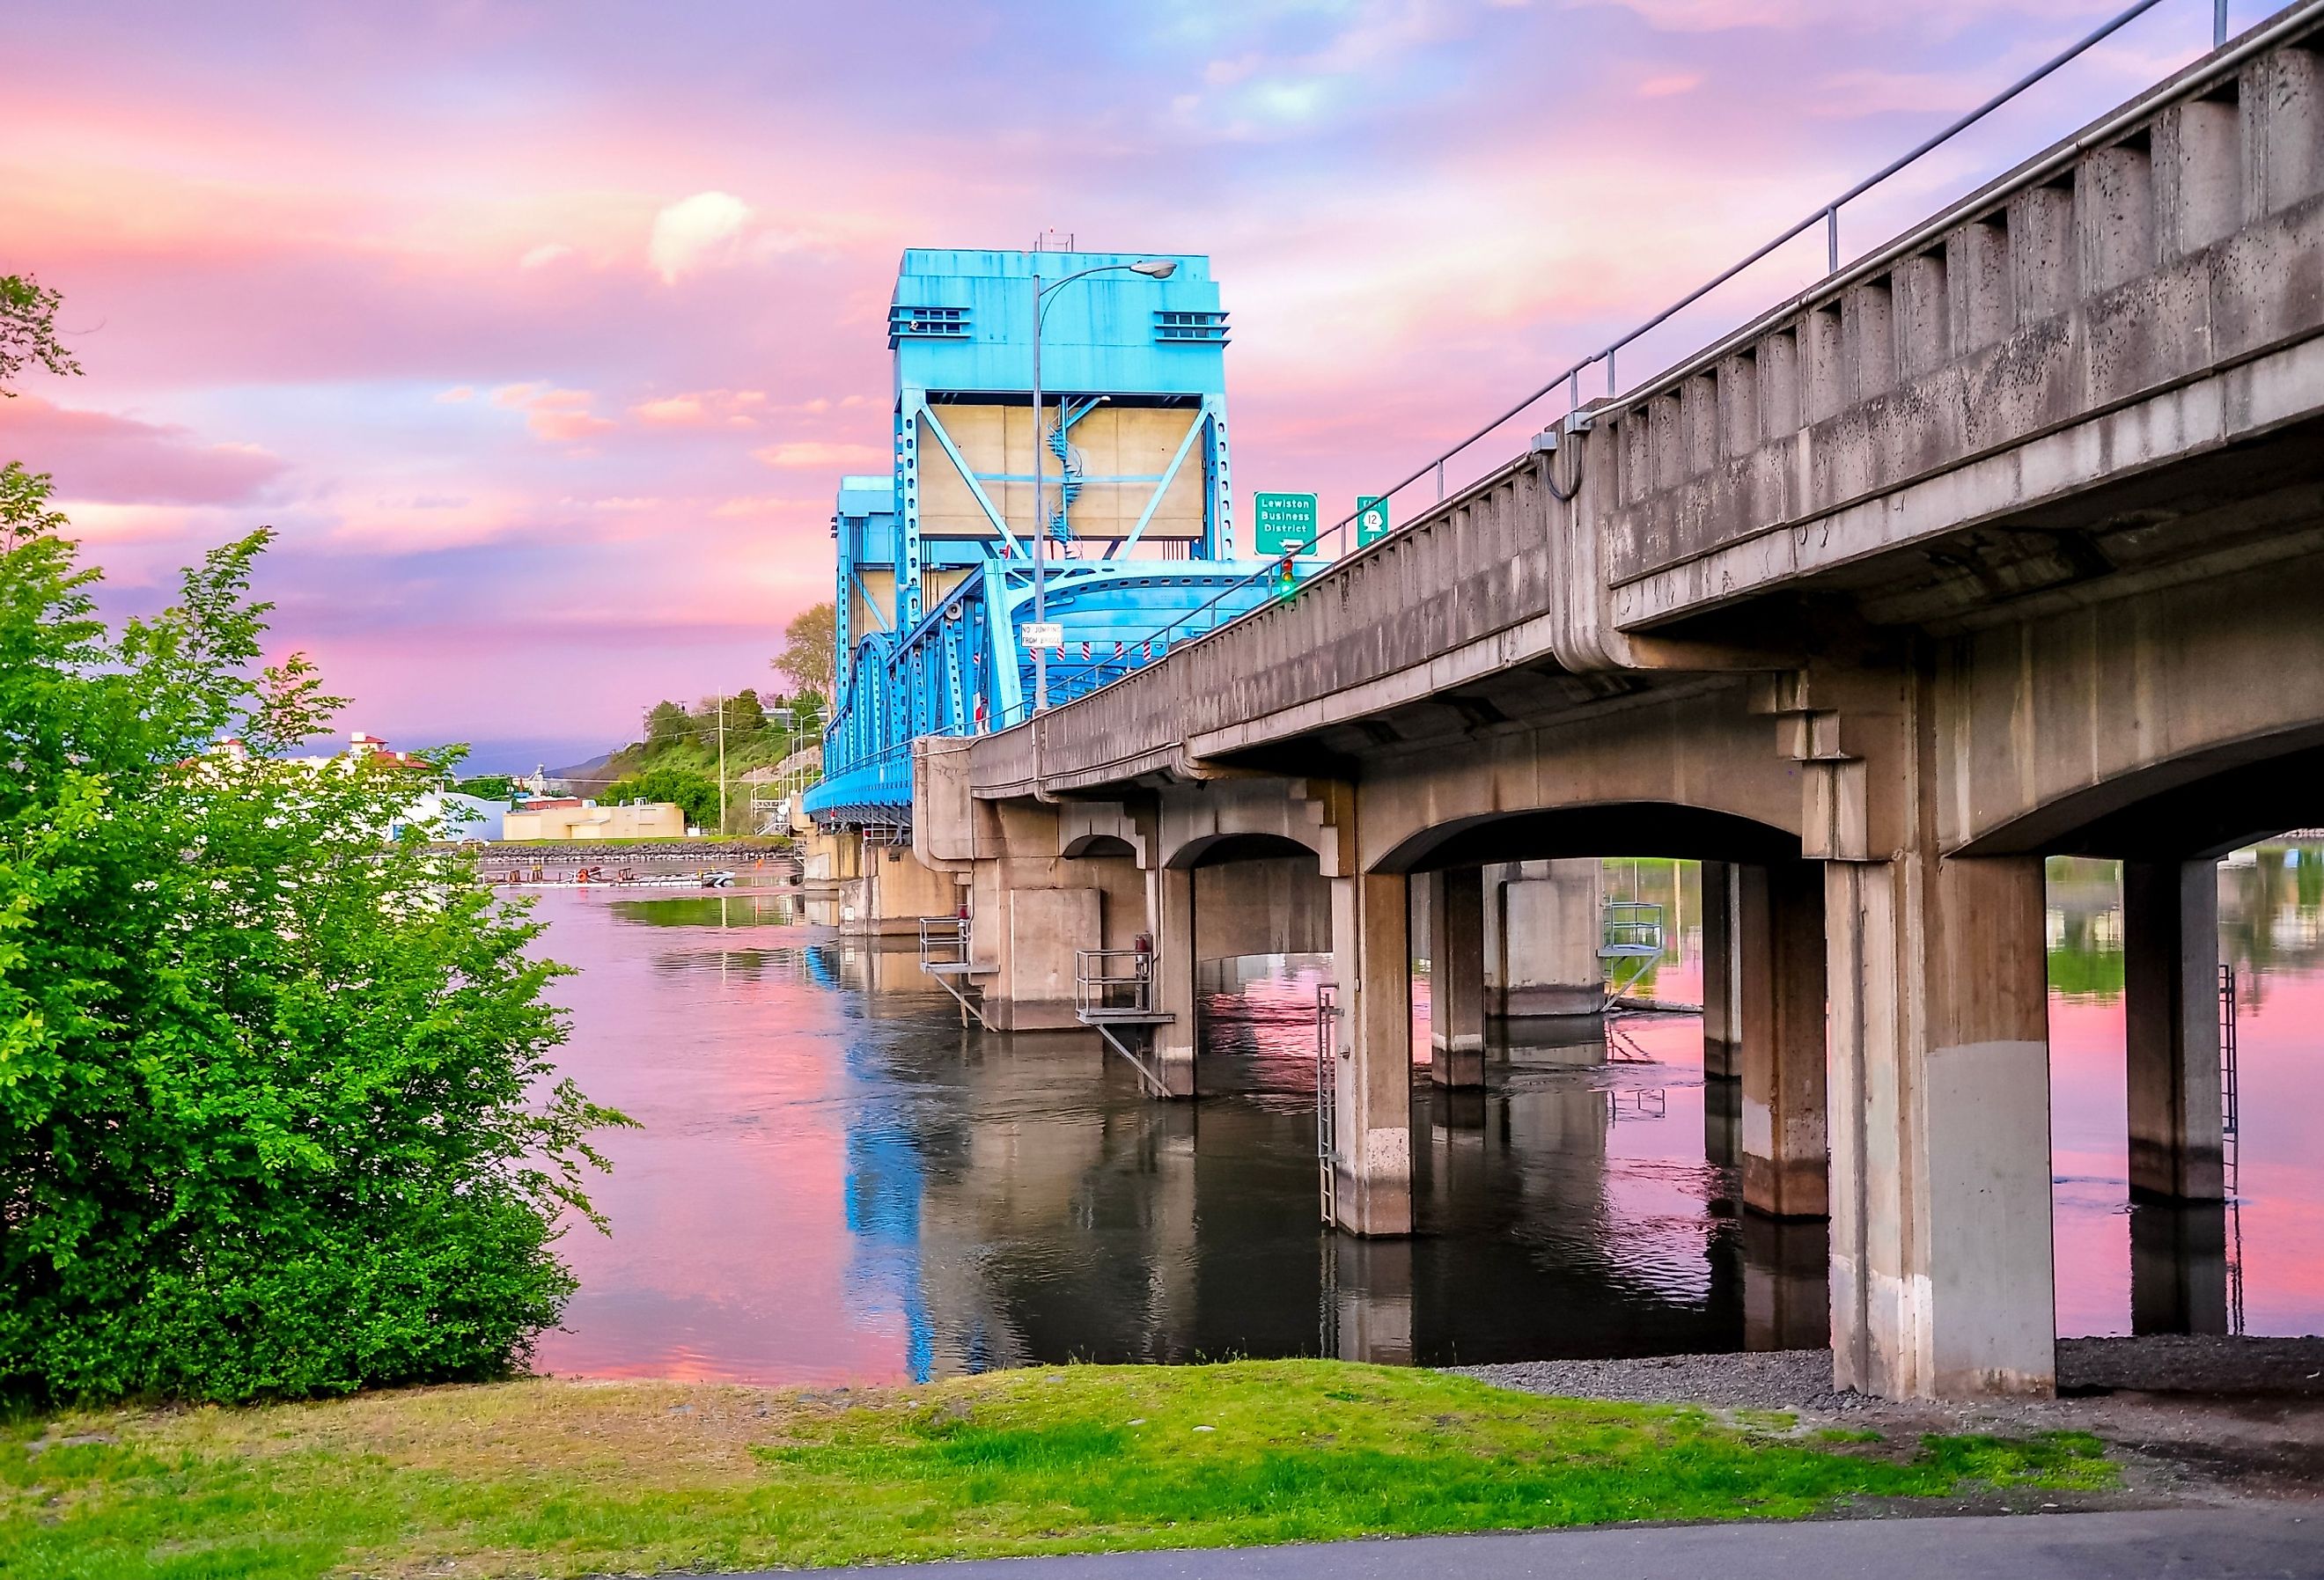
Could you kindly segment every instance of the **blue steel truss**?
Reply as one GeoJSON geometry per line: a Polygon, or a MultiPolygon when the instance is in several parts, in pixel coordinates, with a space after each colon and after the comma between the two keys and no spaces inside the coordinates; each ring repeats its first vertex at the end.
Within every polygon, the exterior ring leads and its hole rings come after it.
{"type": "MultiPolygon", "coordinates": [[[[922,735],[965,735],[1009,726],[1028,717],[1035,689],[1034,659],[1018,642],[1019,626],[1031,618],[1033,594],[1029,571],[993,563],[954,588],[913,628],[899,636],[878,632],[856,643],[825,737],[825,779],[807,798],[808,810],[824,825],[908,826],[911,794],[910,743],[922,735]]],[[[1265,561],[1123,560],[1062,563],[1050,568],[1046,599],[1049,621],[1063,627],[1064,643],[1048,653],[1048,695],[1053,705],[1074,698],[1162,658],[1170,647],[1205,633],[1277,595],[1265,561]],[[1157,642],[1152,633],[1198,609],[1201,614],[1157,642]]]]}
{"type": "Polygon", "coordinates": [[[1063,628],[1063,644],[1047,653],[1049,700],[1062,703],[1134,670],[1281,591],[1264,561],[1234,559],[1223,366],[1229,325],[1204,257],[1171,254],[1176,271],[1160,282],[1124,268],[1145,255],[916,250],[905,254],[888,327],[895,364],[893,476],[843,479],[834,519],[840,676],[825,740],[825,779],[806,799],[820,825],[901,827],[910,820],[910,742],[1006,727],[1028,717],[1035,690],[1033,657],[1020,644],[1020,627],[1033,617],[1031,553],[1038,534],[1047,535],[1047,619],[1063,628]],[[1044,401],[1037,427],[1029,405],[1036,285],[1088,273],[1050,295],[1042,341],[1044,401]],[[1047,481],[1043,522],[1034,520],[1032,458],[1038,445],[1047,481]],[[1093,450],[1086,431],[1115,434],[1093,450]]]}

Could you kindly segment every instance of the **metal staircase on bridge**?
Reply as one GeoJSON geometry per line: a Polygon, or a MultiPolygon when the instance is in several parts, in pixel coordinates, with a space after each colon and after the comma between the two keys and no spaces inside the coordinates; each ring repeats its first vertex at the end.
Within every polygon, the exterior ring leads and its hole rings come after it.
{"type": "Polygon", "coordinates": [[[1608,964],[1608,978],[1604,992],[1604,1007],[1610,1008],[1626,996],[1659,960],[1665,950],[1664,909],[1660,904],[1635,901],[1608,901],[1601,914],[1601,942],[1597,953],[1600,961],[1608,964]]]}
{"type": "Polygon", "coordinates": [[[982,985],[975,978],[997,974],[997,966],[981,965],[973,958],[973,924],[968,917],[926,917],[919,919],[919,949],[921,968],[937,981],[959,1005],[963,1026],[973,1017],[982,1030],[993,1030],[983,1012],[982,985]]]}
{"type": "Polygon", "coordinates": [[[1077,950],[1075,956],[1075,1005],[1077,1020],[1098,1031],[1108,1048],[1126,1059],[1137,1073],[1143,1087],[1153,1095],[1166,1098],[1170,1095],[1151,1054],[1154,1030],[1176,1018],[1153,1007],[1153,952],[1149,947],[1127,949],[1077,950]]]}

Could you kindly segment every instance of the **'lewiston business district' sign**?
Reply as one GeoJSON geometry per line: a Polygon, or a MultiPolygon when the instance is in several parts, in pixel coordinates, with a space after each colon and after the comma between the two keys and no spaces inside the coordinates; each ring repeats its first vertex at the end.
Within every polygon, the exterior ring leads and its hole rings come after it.
{"type": "Polygon", "coordinates": [[[1317,496],[1314,494],[1259,493],[1254,497],[1255,546],[1259,556],[1271,559],[1308,546],[1317,533],[1317,496]]]}

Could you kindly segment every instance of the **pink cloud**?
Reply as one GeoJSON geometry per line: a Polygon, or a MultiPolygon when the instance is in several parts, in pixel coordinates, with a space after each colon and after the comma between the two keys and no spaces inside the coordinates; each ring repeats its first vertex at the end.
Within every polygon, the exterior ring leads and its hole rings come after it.
{"type": "Polygon", "coordinates": [[[535,383],[504,385],[493,392],[493,404],[525,412],[528,429],[540,439],[567,444],[613,430],[619,425],[612,420],[599,417],[589,410],[594,396],[587,391],[550,388],[535,383]]]}
{"type": "Polygon", "coordinates": [[[1654,76],[1640,82],[1637,90],[1640,97],[1655,98],[1672,97],[1692,91],[1702,84],[1703,77],[1699,71],[1654,76]]]}
{"type": "Polygon", "coordinates": [[[769,396],[761,390],[706,390],[663,397],[632,405],[630,414],[647,425],[662,427],[751,427],[758,421],[769,405],[769,396]]]}
{"type": "Polygon", "coordinates": [[[59,494],[72,499],[133,504],[225,504],[249,502],[285,471],[284,462],[263,448],[252,444],[203,443],[185,428],[155,424],[102,411],[67,408],[30,394],[0,403],[0,453],[55,476],[59,494]]]}
{"type": "Polygon", "coordinates": [[[888,448],[869,444],[814,441],[789,441],[772,444],[752,450],[752,457],[775,468],[819,468],[831,471],[879,467],[892,459],[888,448]]]}

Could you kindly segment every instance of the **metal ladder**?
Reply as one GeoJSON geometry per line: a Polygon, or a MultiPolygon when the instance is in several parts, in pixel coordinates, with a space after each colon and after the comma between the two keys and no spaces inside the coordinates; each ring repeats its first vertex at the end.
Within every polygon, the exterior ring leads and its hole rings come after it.
{"type": "Polygon", "coordinates": [[[2228,1333],[2240,1335],[2246,1329],[2244,1276],[2238,1193],[2239,1175],[2239,1070],[2237,1016],[2238,1000],[2236,972],[2232,963],[2218,966],[2223,1185],[2228,1222],[2228,1241],[2225,1267],[2228,1300],[2228,1333]]]}
{"type": "Polygon", "coordinates": [[[1328,1227],[1336,1225],[1336,1168],[1340,1160],[1337,1143],[1335,1031],[1340,1013],[1334,984],[1322,983],[1316,989],[1314,1073],[1315,1077],[1316,1139],[1322,1224],[1328,1227]]]}

